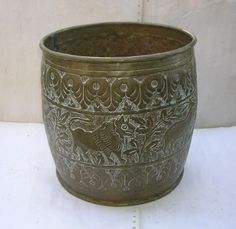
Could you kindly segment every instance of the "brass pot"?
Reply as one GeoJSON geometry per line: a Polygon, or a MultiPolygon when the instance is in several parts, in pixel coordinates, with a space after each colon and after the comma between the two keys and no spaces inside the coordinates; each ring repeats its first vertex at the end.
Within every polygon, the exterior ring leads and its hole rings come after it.
{"type": "Polygon", "coordinates": [[[42,39],[40,46],[43,51],[42,68],[42,77],[43,118],[50,147],[56,166],[58,178],[65,189],[77,197],[93,202],[106,205],[128,205],[137,204],[153,200],[165,195],[175,188],[182,178],[184,166],[190,145],[196,116],[197,98],[196,72],[193,46],[197,39],[190,33],[175,27],[151,24],[129,23],[102,23],[92,25],[78,26],[58,31],[48,35],[42,39]]]}

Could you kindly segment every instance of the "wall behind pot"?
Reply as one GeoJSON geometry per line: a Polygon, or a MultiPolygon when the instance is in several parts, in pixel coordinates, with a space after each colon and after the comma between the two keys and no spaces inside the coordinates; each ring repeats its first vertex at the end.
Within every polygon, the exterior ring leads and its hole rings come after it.
{"type": "Polygon", "coordinates": [[[83,24],[106,21],[139,21],[171,24],[185,28],[196,34],[198,41],[196,48],[199,94],[199,106],[197,120],[197,127],[227,126],[236,124],[236,75],[235,63],[236,59],[236,1],[232,0],[129,0],[112,1],[108,0],[69,0],[20,0],[1,0],[0,13],[0,89],[1,93],[0,100],[0,121],[42,122],[40,87],[40,68],[41,52],[38,46],[39,40],[46,34],[55,30],[73,25],[83,24]]]}
{"type": "Polygon", "coordinates": [[[157,22],[175,25],[186,29],[194,33],[198,37],[198,42],[195,47],[197,64],[198,76],[199,102],[197,120],[197,127],[204,127],[228,126],[236,124],[236,0],[144,0],[144,12],[143,19],[147,22],[157,22]]]}

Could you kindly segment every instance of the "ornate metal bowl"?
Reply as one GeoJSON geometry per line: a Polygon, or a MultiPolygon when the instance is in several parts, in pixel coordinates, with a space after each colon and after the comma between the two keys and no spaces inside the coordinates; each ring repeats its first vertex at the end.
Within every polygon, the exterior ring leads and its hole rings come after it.
{"type": "Polygon", "coordinates": [[[195,61],[193,47],[196,42],[196,38],[188,32],[177,28],[160,25],[132,23],[104,23],[98,24],[74,27],[58,31],[48,35],[42,39],[40,46],[43,51],[42,68],[42,77],[43,118],[50,147],[56,165],[58,178],[64,188],[74,195],[82,199],[101,204],[110,205],[129,205],[142,203],[161,197],[174,189],[181,179],[192,136],[196,116],[197,96],[195,61]]]}

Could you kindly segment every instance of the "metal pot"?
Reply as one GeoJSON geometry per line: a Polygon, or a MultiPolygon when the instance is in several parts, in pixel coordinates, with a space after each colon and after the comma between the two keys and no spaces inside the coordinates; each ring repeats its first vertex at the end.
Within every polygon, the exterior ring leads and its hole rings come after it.
{"type": "Polygon", "coordinates": [[[197,39],[190,33],[175,27],[151,24],[129,23],[102,23],[92,25],[78,26],[58,31],[48,35],[42,39],[40,46],[43,51],[42,68],[42,76],[43,118],[50,147],[56,166],[58,178],[65,189],[77,197],[96,203],[108,205],[128,205],[137,204],[153,200],[165,195],[175,188],[182,178],[185,163],[191,141],[195,121],[197,101],[196,70],[193,46],[197,39]]]}

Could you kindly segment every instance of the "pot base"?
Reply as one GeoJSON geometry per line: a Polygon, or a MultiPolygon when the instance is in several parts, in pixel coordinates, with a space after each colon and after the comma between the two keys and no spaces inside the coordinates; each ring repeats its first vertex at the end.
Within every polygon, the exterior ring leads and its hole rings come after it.
{"type": "Polygon", "coordinates": [[[153,201],[162,197],[168,194],[176,188],[180,182],[183,176],[184,170],[181,173],[177,180],[166,190],[154,196],[151,196],[148,198],[143,199],[139,200],[124,201],[116,202],[102,200],[98,200],[83,194],[79,193],[75,191],[69,186],[66,184],[56,169],[56,174],[59,181],[63,188],[71,194],[83,200],[93,203],[101,205],[112,206],[118,206],[116,207],[123,206],[129,206],[141,204],[153,201]]]}

